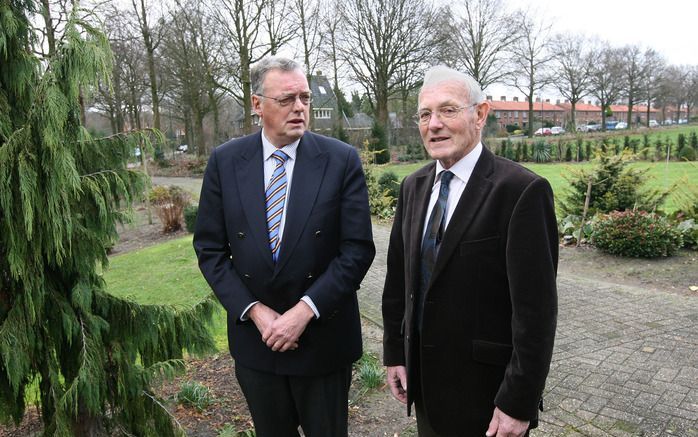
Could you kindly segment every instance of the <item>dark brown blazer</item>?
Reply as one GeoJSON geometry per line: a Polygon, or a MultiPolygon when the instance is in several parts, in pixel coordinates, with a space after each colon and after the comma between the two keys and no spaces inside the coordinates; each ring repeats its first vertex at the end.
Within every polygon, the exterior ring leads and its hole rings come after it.
{"type": "Polygon", "coordinates": [[[435,163],[431,163],[406,178],[402,183],[388,251],[388,269],[383,296],[384,344],[384,362],[386,366],[406,365],[408,372],[408,411],[414,399],[414,387],[421,387],[425,411],[435,431],[451,436],[484,435],[495,405],[510,416],[537,424],[537,413],[552,355],[557,313],[556,275],[558,256],[558,238],[552,190],[548,182],[520,165],[496,156],[484,148],[445,232],[425,298],[422,330],[419,345],[412,341],[414,333],[413,301],[419,288],[420,248],[427,207],[435,175],[435,163]],[[418,351],[421,382],[416,379],[415,366],[410,359],[418,351]]]}

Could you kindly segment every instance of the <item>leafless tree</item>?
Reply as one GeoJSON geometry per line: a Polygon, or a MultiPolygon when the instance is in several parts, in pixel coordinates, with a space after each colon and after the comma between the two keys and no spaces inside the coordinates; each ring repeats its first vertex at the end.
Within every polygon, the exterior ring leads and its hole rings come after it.
{"type": "Polygon", "coordinates": [[[520,36],[511,46],[511,56],[510,61],[514,71],[506,82],[521,92],[528,100],[529,105],[528,114],[528,136],[532,137],[533,133],[534,107],[534,94],[550,83],[551,77],[547,68],[551,59],[549,54],[550,42],[550,25],[533,19],[529,12],[519,14],[517,25],[520,36]]]}
{"type": "Polygon", "coordinates": [[[649,127],[651,111],[651,107],[657,98],[660,90],[661,82],[666,66],[664,59],[660,54],[653,50],[652,51],[648,51],[645,59],[647,63],[647,74],[643,83],[641,93],[643,102],[646,102],[646,126],[649,127]]]}
{"type": "Polygon", "coordinates": [[[614,103],[620,98],[623,88],[622,76],[623,62],[623,55],[620,49],[611,47],[605,43],[595,55],[596,60],[593,68],[590,74],[591,85],[590,92],[600,103],[601,111],[602,130],[606,130],[606,119],[610,109],[610,105],[614,103]]]}
{"type": "Polygon", "coordinates": [[[643,88],[650,75],[650,70],[653,66],[653,62],[656,57],[656,52],[652,49],[642,50],[638,45],[630,45],[623,48],[621,52],[622,56],[622,67],[623,84],[624,88],[623,93],[628,105],[627,121],[628,127],[633,125],[632,111],[634,106],[643,100],[643,88]]]}
{"type": "Polygon", "coordinates": [[[449,27],[449,34],[452,45],[455,67],[462,68],[477,80],[484,89],[494,83],[500,82],[511,73],[510,64],[508,60],[508,53],[510,49],[520,36],[516,25],[517,21],[513,13],[508,12],[504,0],[466,0],[458,4],[460,12],[454,7],[455,18],[449,27]]]}
{"type": "Polygon", "coordinates": [[[594,50],[592,41],[580,34],[558,34],[551,41],[551,49],[553,60],[552,74],[554,78],[552,82],[561,95],[571,103],[571,114],[570,121],[567,125],[567,129],[573,131],[576,127],[576,105],[589,92],[590,78],[590,71],[592,67],[594,50]]]}
{"type": "Polygon", "coordinates": [[[279,49],[294,38],[296,31],[294,22],[288,19],[288,15],[293,11],[287,0],[277,0],[275,1],[267,1],[262,16],[263,27],[266,32],[266,37],[269,42],[269,55],[276,55],[279,49]]]}
{"type": "Polygon", "coordinates": [[[153,10],[153,4],[148,4],[147,0],[131,0],[132,11],[136,19],[136,23],[142,39],[148,70],[148,74],[151,102],[153,117],[153,127],[158,130],[161,128],[160,113],[160,96],[158,90],[158,77],[156,70],[155,52],[160,44],[161,38],[162,26],[158,25],[152,25],[154,20],[153,15],[158,15],[153,10]]]}
{"type": "Polygon", "coordinates": [[[414,76],[419,77],[427,59],[433,55],[435,20],[436,14],[432,4],[424,0],[347,0],[343,5],[341,12],[345,25],[341,47],[341,54],[351,69],[353,77],[363,88],[375,103],[374,109],[378,123],[389,133],[388,100],[400,86],[399,71],[411,71],[414,76]]]}

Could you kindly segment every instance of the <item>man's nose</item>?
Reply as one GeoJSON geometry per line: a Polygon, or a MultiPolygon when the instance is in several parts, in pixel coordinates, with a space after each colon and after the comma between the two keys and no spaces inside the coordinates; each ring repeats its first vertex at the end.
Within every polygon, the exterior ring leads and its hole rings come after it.
{"type": "Polygon", "coordinates": [[[431,130],[437,130],[443,127],[443,124],[440,118],[436,112],[433,112],[429,120],[428,127],[431,130]]]}

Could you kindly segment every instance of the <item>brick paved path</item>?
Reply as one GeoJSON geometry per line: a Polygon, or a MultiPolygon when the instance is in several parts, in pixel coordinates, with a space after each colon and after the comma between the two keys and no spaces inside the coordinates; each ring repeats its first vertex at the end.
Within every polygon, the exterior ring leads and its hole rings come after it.
{"type": "MultiPolygon", "coordinates": [[[[661,293],[569,276],[558,276],[559,314],[555,351],[544,397],[546,410],[542,415],[540,428],[534,432],[533,436],[698,436],[698,297],[661,293]]],[[[359,291],[360,308],[365,317],[381,326],[380,300],[384,278],[389,226],[374,224],[374,234],[377,250],[376,258],[359,291]]]]}

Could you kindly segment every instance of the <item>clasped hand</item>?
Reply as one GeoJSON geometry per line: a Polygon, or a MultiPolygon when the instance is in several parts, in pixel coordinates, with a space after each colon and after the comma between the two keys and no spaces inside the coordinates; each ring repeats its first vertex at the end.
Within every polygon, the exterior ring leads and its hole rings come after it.
{"type": "Polygon", "coordinates": [[[274,351],[283,352],[297,349],[299,338],[314,315],[309,306],[305,302],[301,301],[282,315],[269,307],[261,303],[255,304],[250,310],[250,318],[255,324],[260,333],[265,344],[274,351]]]}

